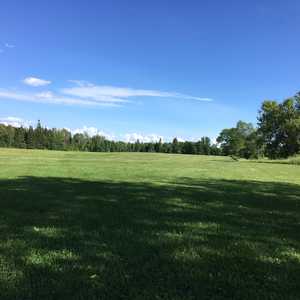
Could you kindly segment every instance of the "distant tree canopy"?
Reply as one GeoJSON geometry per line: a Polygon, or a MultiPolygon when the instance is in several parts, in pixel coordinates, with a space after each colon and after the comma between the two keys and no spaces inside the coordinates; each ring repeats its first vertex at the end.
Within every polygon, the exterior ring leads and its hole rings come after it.
{"type": "Polygon", "coordinates": [[[138,140],[134,143],[128,143],[121,141],[115,141],[107,140],[104,136],[96,135],[91,137],[85,133],[79,133],[72,135],[67,129],[58,129],[54,128],[50,129],[43,127],[39,120],[36,127],[22,128],[24,127],[17,128],[0,124],[0,147],[10,147],[34,149],[65,150],[100,152],[149,152],[183,154],[222,155],[227,155],[249,159],[264,156],[274,159],[281,158],[286,158],[300,152],[300,92],[293,97],[287,99],[280,103],[273,101],[264,101],[259,112],[257,129],[250,123],[239,121],[235,127],[222,130],[217,139],[217,144],[213,144],[209,137],[203,137],[198,141],[194,142],[190,141],[181,142],[175,137],[172,142],[162,142],[161,138],[158,142],[143,143],[138,140]]]}

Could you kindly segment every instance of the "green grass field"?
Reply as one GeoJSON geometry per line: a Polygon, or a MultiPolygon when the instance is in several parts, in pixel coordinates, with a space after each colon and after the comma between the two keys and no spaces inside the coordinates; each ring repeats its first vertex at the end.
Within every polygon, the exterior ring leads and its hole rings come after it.
{"type": "Polygon", "coordinates": [[[12,299],[23,300],[40,299],[244,299],[300,299],[300,166],[268,161],[235,161],[226,157],[218,157],[131,153],[80,153],[0,149],[0,300],[12,299]]]}

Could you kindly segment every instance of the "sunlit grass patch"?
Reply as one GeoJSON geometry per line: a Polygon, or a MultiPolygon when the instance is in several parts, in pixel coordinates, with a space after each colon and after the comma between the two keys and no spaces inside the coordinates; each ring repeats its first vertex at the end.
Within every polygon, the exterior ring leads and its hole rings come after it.
{"type": "Polygon", "coordinates": [[[25,264],[42,266],[46,267],[57,266],[59,269],[59,261],[70,261],[74,261],[79,258],[73,253],[70,250],[64,249],[60,250],[54,250],[48,251],[50,250],[43,251],[31,250],[24,258],[24,260],[25,264]]]}

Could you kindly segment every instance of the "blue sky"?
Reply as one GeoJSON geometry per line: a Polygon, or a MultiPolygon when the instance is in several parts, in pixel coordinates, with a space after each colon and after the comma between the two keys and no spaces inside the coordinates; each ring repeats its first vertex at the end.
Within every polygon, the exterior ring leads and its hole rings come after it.
{"type": "Polygon", "coordinates": [[[119,139],[162,136],[166,139],[176,136],[185,139],[196,139],[204,135],[216,137],[222,128],[233,126],[239,119],[255,123],[260,103],[266,99],[280,100],[294,94],[300,90],[300,4],[298,0],[217,1],[141,0],[73,1],[69,0],[27,1],[6,0],[1,2],[0,19],[0,119],[4,122],[23,120],[35,123],[39,118],[48,127],[66,127],[74,130],[91,127],[119,139]]]}

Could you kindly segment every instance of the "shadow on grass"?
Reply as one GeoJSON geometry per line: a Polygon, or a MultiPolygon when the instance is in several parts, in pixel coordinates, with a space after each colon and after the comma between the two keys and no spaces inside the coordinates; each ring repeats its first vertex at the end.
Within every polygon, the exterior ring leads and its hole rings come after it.
{"type": "Polygon", "coordinates": [[[123,182],[96,182],[67,178],[47,178],[27,177],[14,180],[0,180],[0,299],[213,299],[300,299],[300,185],[267,182],[214,180],[198,181],[188,178],[182,178],[166,184],[158,184],[123,182]]]}

